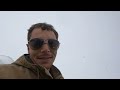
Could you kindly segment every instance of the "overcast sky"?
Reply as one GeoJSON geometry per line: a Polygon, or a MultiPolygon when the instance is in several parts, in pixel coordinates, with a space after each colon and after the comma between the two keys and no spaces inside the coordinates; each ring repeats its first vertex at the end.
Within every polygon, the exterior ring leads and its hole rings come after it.
{"type": "Polygon", "coordinates": [[[1,30],[0,37],[0,55],[5,55],[11,57],[14,61],[22,55],[26,53],[28,53],[26,45],[27,41],[27,29],[33,24],[41,22],[45,22],[53,25],[58,32],[59,34],[60,48],[58,49],[58,53],[54,65],[58,67],[62,73],[65,79],[102,79],[110,79],[108,78],[120,79],[120,12],[118,11],[0,11],[0,32],[1,30]]]}

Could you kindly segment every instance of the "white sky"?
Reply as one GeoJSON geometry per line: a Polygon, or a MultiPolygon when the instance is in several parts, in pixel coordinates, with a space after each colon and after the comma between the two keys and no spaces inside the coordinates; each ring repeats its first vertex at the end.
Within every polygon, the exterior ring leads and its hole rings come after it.
{"type": "Polygon", "coordinates": [[[63,75],[65,79],[105,79],[120,79],[120,12],[118,11],[0,11],[0,42],[0,55],[4,55],[9,56],[14,60],[15,60],[25,53],[27,53],[27,49],[26,45],[27,41],[27,29],[33,24],[40,22],[45,22],[53,25],[58,32],[59,34],[60,47],[55,61],[54,64],[55,65],[59,68],[63,75]]]}

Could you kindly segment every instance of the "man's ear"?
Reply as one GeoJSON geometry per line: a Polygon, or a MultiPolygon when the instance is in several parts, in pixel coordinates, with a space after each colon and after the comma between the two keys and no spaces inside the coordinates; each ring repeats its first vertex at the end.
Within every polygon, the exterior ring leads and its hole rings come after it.
{"type": "Polygon", "coordinates": [[[29,46],[30,45],[26,44],[28,52],[29,54],[29,46]]]}

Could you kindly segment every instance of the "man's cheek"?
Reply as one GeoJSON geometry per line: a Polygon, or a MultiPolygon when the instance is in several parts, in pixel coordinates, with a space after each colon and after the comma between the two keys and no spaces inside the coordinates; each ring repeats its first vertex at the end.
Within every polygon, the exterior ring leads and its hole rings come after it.
{"type": "Polygon", "coordinates": [[[58,50],[56,50],[52,52],[54,56],[55,57],[56,57],[57,51],[58,50]]]}

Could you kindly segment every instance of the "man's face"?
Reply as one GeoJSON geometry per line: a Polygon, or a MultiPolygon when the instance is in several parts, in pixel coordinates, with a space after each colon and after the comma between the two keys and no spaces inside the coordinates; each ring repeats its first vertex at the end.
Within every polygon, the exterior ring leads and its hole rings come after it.
{"type": "Polygon", "coordinates": [[[48,43],[48,41],[49,39],[56,40],[56,37],[53,31],[41,30],[41,28],[37,28],[33,30],[31,36],[30,40],[35,39],[36,38],[45,40],[45,42],[40,48],[36,49],[35,50],[31,48],[29,44],[28,45],[28,52],[30,55],[30,57],[35,64],[37,64],[41,65],[47,69],[51,69],[50,68],[52,65],[55,59],[57,53],[57,49],[51,48],[48,43]]]}

